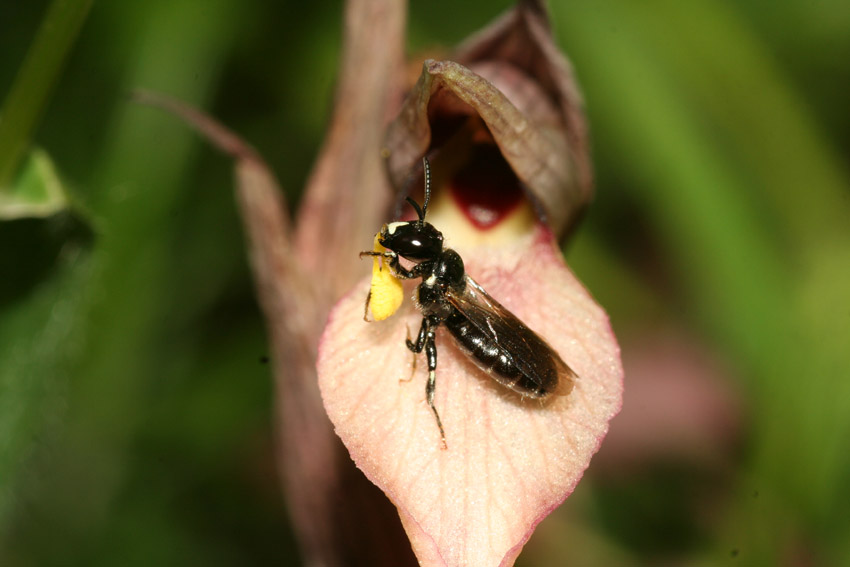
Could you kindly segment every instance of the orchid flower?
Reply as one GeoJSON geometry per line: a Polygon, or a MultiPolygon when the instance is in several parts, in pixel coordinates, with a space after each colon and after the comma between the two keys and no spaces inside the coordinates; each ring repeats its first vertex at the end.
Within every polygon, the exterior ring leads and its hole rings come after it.
{"type": "Polygon", "coordinates": [[[405,5],[395,0],[351,0],[347,6],[342,66],[332,123],[293,225],[271,173],[254,150],[208,118],[171,101],[146,96],[187,119],[236,160],[238,192],[260,298],[268,324],[277,384],[279,463],[292,518],[308,565],[511,565],[538,523],[573,491],[621,405],[622,373],[619,350],[605,314],[565,265],[557,242],[571,230],[592,195],[592,182],[582,105],[569,63],[554,45],[542,5],[535,1],[523,2],[457,49],[447,60],[425,60],[416,85],[406,85],[403,52],[405,5]],[[424,396],[425,365],[415,367],[404,340],[422,318],[410,299],[387,321],[365,322],[363,315],[372,262],[360,262],[357,253],[369,249],[381,224],[399,219],[403,199],[416,186],[416,165],[426,153],[434,166],[434,197],[427,216],[465,260],[467,273],[548,343],[578,374],[571,392],[545,403],[522,399],[491,380],[439,331],[436,401],[445,427],[447,446],[444,450],[424,396]],[[405,540],[389,502],[394,505],[410,543],[405,540]]]}

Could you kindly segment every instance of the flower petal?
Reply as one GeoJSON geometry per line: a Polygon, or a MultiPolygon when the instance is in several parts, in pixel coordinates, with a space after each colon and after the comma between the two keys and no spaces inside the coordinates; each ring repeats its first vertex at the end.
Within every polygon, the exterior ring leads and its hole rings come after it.
{"type": "Polygon", "coordinates": [[[413,354],[403,345],[409,329],[418,329],[421,317],[409,301],[396,316],[383,322],[365,323],[361,315],[369,285],[365,279],[334,308],[320,345],[318,364],[319,382],[326,410],[357,466],[395,502],[418,558],[423,565],[511,565],[536,525],[571,493],[608,429],[608,422],[621,406],[622,374],[619,351],[606,316],[564,264],[551,233],[540,225],[509,246],[457,250],[467,259],[467,272],[493,296],[551,344],[579,376],[571,393],[543,403],[518,397],[492,380],[462,354],[444,330],[439,331],[436,404],[443,421],[448,449],[442,450],[438,429],[425,399],[425,365],[420,361],[411,380],[413,354]]]}
{"type": "Polygon", "coordinates": [[[569,62],[554,42],[541,3],[531,0],[522,3],[461,46],[449,61],[425,61],[420,79],[406,100],[399,116],[390,126],[386,139],[390,175],[396,187],[402,187],[404,180],[421,155],[440,146],[444,132],[434,130],[436,115],[478,115],[486,125],[505,158],[536,202],[540,202],[541,217],[560,238],[567,233],[592,197],[593,180],[582,99],[569,62]]]}
{"type": "Polygon", "coordinates": [[[345,14],[346,24],[341,66],[333,115],[326,137],[309,179],[298,212],[294,235],[295,251],[301,266],[308,272],[323,275],[314,282],[323,297],[339,298],[359,276],[361,267],[357,255],[362,248],[355,236],[371,234],[385,219],[393,196],[383,168],[381,153],[385,126],[397,111],[404,86],[404,32],[406,3],[389,0],[357,0],[348,2],[345,14]]]}
{"type": "Polygon", "coordinates": [[[593,178],[583,100],[571,64],[555,42],[549,24],[546,10],[541,0],[525,0],[468,40],[456,50],[453,59],[485,77],[498,86],[514,104],[534,122],[556,127],[566,137],[572,176],[568,185],[557,193],[539,195],[550,211],[562,211],[568,207],[573,207],[568,216],[551,218],[550,224],[557,234],[562,234],[560,229],[576,218],[581,207],[591,200],[593,189],[593,178]],[[511,74],[525,76],[525,81],[510,78],[511,74]],[[550,105],[555,106],[553,117],[550,105]]]}

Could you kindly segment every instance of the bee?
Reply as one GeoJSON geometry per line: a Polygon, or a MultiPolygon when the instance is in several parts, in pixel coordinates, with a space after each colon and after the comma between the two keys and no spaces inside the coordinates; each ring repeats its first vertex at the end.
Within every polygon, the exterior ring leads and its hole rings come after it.
{"type": "MultiPolygon", "coordinates": [[[[437,422],[443,447],[447,448],[444,428],[434,401],[437,362],[436,331],[442,325],[450,332],[459,348],[475,362],[477,366],[499,383],[526,398],[546,399],[556,392],[569,393],[577,376],[549,344],[492,297],[465,272],[463,260],[457,252],[444,246],[444,235],[425,219],[430,198],[430,163],[423,157],[425,195],[422,207],[408,196],[408,200],[419,220],[394,222],[384,225],[376,236],[374,250],[361,252],[360,256],[372,256],[387,264],[379,269],[376,260],[372,289],[366,303],[367,312],[377,289],[383,296],[383,286],[376,288],[375,281],[379,276],[385,281],[384,268],[388,267],[392,276],[400,280],[421,278],[416,290],[416,304],[423,315],[416,341],[406,338],[406,347],[415,354],[425,352],[429,372],[426,387],[426,398],[437,422]],[[409,270],[400,264],[400,257],[414,263],[409,270]]],[[[388,313],[383,309],[375,319],[386,319],[397,307],[388,313]]]]}

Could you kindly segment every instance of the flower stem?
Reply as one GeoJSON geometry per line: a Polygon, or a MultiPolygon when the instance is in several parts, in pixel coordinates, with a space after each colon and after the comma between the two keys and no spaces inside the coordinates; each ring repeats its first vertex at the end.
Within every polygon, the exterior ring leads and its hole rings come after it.
{"type": "Polygon", "coordinates": [[[92,5],[92,0],[53,0],[0,111],[0,191],[7,187],[28,145],[59,75],[63,63],[92,5]]]}

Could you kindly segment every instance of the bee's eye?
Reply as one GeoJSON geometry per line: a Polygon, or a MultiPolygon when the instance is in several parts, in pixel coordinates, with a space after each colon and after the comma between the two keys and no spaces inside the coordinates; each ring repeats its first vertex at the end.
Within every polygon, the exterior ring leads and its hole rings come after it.
{"type": "Polygon", "coordinates": [[[384,247],[397,253],[401,256],[411,260],[426,260],[435,258],[442,251],[443,243],[443,235],[428,222],[401,222],[388,224],[382,232],[380,242],[384,247]]]}

